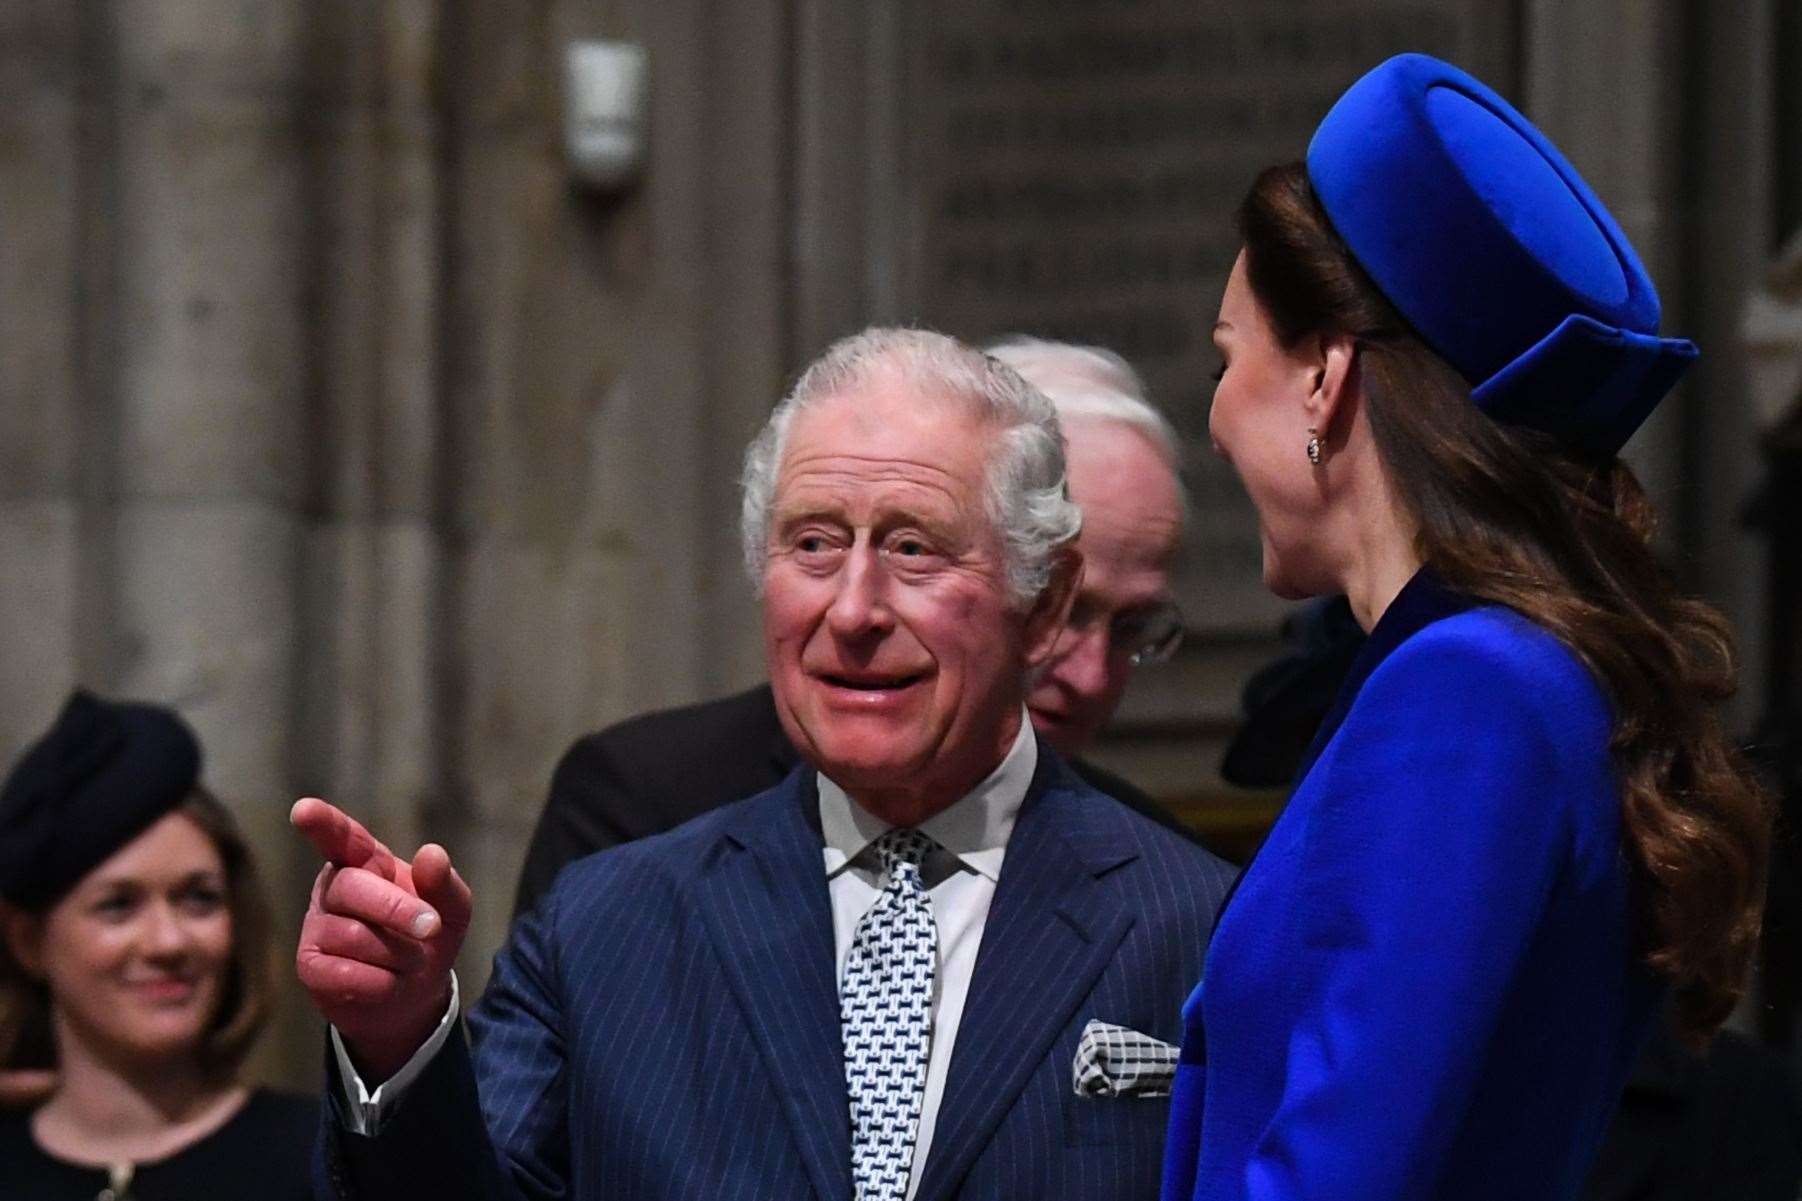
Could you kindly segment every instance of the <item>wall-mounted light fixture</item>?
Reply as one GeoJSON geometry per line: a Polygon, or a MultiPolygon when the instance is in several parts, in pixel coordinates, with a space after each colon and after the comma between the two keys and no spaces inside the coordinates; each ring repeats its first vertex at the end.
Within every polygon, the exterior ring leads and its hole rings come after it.
{"type": "Polygon", "coordinates": [[[564,79],[564,150],[574,182],[584,187],[607,192],[620,192],[636,184],[642,175],[645,152],[647,57],[642,45],[619,41],[575,41],[566,47],[564,79]]]}

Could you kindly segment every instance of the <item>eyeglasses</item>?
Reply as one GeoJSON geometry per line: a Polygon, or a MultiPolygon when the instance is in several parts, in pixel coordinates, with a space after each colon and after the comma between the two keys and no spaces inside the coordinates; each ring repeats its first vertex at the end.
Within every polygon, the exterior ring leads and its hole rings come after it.
{"type": "MultiPolygon", "coordinates": [[[[1106,629],[1108,655],[1123,656],[1131,667],[1138,668],[1168,661],[1180,646],[1185,630],[1182,614],[1174,603],[1165,601],[1148,607],[1114,614],[1106,629]]],[[[1079,598],[1068,619],[1068,628],[1075,634],[1086,637],[1096,631],[1101,614],[1090,608],[1079,598]]]]}
{"type": "Polygon", "coordinates": [[[1127,654],[1127,660],[1132,667],[1137,668],[1163,663],[1172,658],[1182,642],[1185,628],[1181,610],[1173,602],[1164,602],[1151,609],[1121,615],[1115,619],[1111,631],[1111,637],[1115,646],[1127,654]]]}

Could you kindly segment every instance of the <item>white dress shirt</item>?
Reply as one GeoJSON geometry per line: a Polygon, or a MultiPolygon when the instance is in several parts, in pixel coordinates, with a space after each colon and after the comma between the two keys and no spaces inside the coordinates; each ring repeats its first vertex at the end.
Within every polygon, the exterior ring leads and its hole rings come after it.
{"type": "Polygon", "coordinates": [[[382,1121],[447,1041],[455,1027],[460,1010],[459,984],[454,970],[451,974],[451,997],[446,1012],[427,1040],[395,1074],[373,1090],[369,1089],[355,1069],[339,1031],[335,1026],[329,1027],[329,1037],[340,1074],[339,1113],[346,1128],[359,1135],[374,1135],[382,1121]]]}
{"type": "MultiPolygon", "coordinates": [[[[1036,740],[1023,709],[1020,731],[1004,761],[966,796],[917,827],[937,844],[922,863],[921,875],[928,892],[938,937],[928,1068],[907,1190],[910,1200],[917,1191],[933,1137],[950,1062],[988,913],[1000,875],[1005,848],[1037,766],[1036,740]]],[[[876,899],[884,880],[872,844],[891,827],[853,802],[839,786],[821,774],[818,785],[825,862],[834,921],[836,972],[842,994],[844,969],[857,924],[876,899]]]]}
{"type": "MultiPolygon", "coordinates": [[[[1020,729],[1009,752],[995,770],[964,797],[917,827],[937,844],[922,865],[922,880],[928,891],[939,938],[927,1077],[906,1196],[915,1196],[932,1141],[952,1053],[989,910],[1000,875],[1005,848],[1037,766],[1037,745],[1023,707],[1020,729]]],[[[837,784],[820,774],[818,784],[824,863],[833,915],[837,978],[840,982],[858,921],[874,902],[884,881],[871,844],[891,827],[856,804],[837,784]]],[[[357,1134],[372,1134],[451,1035],[461,1006],[454,975],[451,1003],[431,1037],[393,1077],[371,1092],[358,1075],[335,1027],[330,1033],[342,1084],[338,1097],[344,1126],[357,1134]]]]}

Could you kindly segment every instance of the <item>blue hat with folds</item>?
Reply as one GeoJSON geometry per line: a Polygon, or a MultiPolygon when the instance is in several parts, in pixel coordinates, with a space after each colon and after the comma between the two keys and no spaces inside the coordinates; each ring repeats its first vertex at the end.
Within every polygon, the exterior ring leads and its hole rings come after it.
{"type": "Polygon", "coordinates": [[[1330,110],[1311,140],[1306,165],[1311,184],[1336,231],[1374,283],[1428,345],[1470,381],[1476,405],[1498,421],[1538,428],[1574,446],[1609,456],[1617,452],[1699,353],[1691,341],[1658,337],[1660,303],[1654,286],[1619,226],[1562,154],[1512,106],[1471,75],[1427,55],[1405,54],[1384,62],[1353,85],[1330,110]]]}

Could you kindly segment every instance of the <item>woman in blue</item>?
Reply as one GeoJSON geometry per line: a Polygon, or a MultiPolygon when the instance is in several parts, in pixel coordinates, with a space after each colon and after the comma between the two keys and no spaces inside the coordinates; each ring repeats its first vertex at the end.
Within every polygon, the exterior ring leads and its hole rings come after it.
{"type": "Polygon", "coordinates": [[[1732,689],[1731,647],[1721,618],[1675,591],[1651,554],[1649,508],[1617,451],[1697,352],[1690,343],[1658,338],[1658,297],[1624,235],[1573,169],[1523,117],[1475,79],[1431,58],[1410,54],[1381,65],[1328,113],[1303,163],[1264,172],[1240,210],[1244,242],[1213,331],[1223,362],[1209,424],[1215,446],[1239,474],[1259,514],[1266,584],[1285,598],[1344,592],[1370,638],[1305,760],[1293,796],[1218,923],[1203,980],[1188,1003],[1166,1166],[1165,1201],[1548,1199],[1576,1196],[1649,1024],[1667,1007],[1685,1038],[1705,1040],[1739,997],[1757,934],[1769,821],[1763,797],[1721,733],[1712,709],[1732,689]]]}

